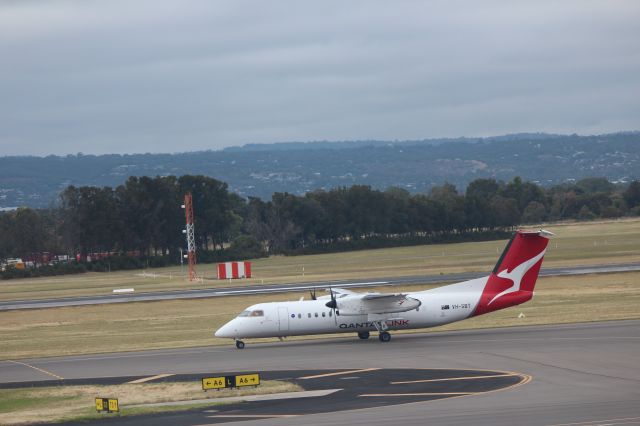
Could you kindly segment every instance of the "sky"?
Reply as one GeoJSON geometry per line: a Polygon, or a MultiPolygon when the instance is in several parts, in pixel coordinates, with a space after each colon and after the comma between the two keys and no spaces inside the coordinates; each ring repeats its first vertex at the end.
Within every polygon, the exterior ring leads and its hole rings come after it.
{"type": "Polygon", "coordinates": [[[0,0],[0,155],[47,155],[200,151],[253,143],[328,140],[411,140],[440,137],[487,136],[524,132],[596,134],[640,129],[640,2],[611,0],[518,1],[514,0],[373,1],[113,0],[0,0]]]}

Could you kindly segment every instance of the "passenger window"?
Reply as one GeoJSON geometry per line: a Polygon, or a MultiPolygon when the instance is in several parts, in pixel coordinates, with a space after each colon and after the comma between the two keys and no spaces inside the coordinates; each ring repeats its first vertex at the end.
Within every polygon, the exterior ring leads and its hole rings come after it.
{"type": "Polygon", "coordinates": [[[308,313],[308,318],[311,318],[311,313],[308,313]]]}
{"type": "Polygon", "coordinates": [[[322,312],[322,317],[326,317],[326,313],[324,312],[322,312]]]}
{"type": "Polygon", "coordinates": [[[332,317],[332,311],[329,311],[329,317],[332,317]]]}
{"type": "Polygon", "coordinates": [[[298,314],[298,318],[301,319],[301,314],[298,314]]]}
{"type": "Polygon", "coordinates": [[[316,319],[318,317],[318,313],[316,311],[315,315],[316,319]]]}

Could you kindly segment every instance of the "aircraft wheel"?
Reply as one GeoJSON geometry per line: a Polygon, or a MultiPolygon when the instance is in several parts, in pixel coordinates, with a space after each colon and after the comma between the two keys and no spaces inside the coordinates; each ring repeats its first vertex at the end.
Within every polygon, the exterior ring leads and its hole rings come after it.
{"type": "Polygon", "coordinates": [[[391,336],[389,332],[384,331],[379,333],[379,340],[382,342],[388,342],[391,340],[391,336]]]}
{"type": "Polygon", "coordinates": [[[236,343],[236,348],[239,349],[243,349],[245,347],[245,343],[244,342],[240,340],[236,340],[235,345],[236,343]]]}
{"type": "Polygon", "coordinates": [[[370,337],[370,333],[367,331],[363,331],[365,332],[358,332],[358,337],[363,340],[365,340],[369,338],[370,337]]]}

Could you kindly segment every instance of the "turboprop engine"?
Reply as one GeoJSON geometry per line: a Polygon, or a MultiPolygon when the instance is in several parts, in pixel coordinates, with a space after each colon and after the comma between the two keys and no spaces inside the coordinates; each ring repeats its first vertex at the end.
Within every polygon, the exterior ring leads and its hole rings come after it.
{"type": "Polygon", "coordinates": [[[335,310],[342,316],[349,316],[388,313],[393,313],[404,312],[416,309],[421,305],[421,302],[404,294],[389,294],[371,293],[363,295],[347,295],[337,299],[332,291],[330,301],[326,303],[326,306],[335,310]]]}

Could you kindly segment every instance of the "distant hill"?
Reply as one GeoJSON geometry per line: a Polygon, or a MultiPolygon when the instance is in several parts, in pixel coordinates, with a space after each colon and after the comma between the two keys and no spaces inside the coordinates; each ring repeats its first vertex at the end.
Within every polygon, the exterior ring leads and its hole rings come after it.
{"type": "Polygon", "coordinates": [[[393,186],[404,188],[413,193],[428,191],[431,187],[448,182],[463,190],[470,181],[484,176],[507,181],[516,176],[547,186],[588,177],[605,177],[612,181],[628,181],[640,178],[640,132],[624,132],[597,136],[553,135],[540,133],[509,135],[485,138],[434,139],[415,141],[292,142],[275,144],[253,144],[221,150],[173,154],[91,155],[0,157],[0,209],[15,206],[46,207],[56,202],[59,192],[69,185],[118,186],[130,176],[202,174],[227,182],[231,190],[243,196],[269,198],[274,191],[301,194],[311,190],[365,184],[381,189],[393,186]]]}

